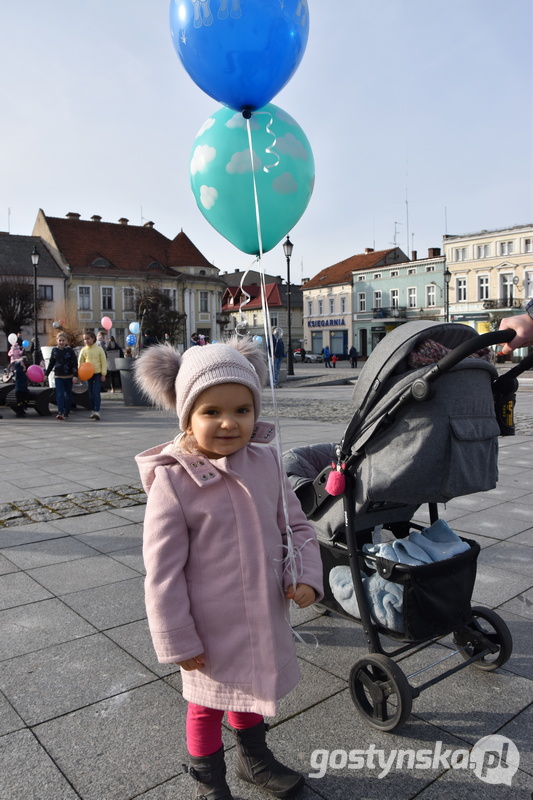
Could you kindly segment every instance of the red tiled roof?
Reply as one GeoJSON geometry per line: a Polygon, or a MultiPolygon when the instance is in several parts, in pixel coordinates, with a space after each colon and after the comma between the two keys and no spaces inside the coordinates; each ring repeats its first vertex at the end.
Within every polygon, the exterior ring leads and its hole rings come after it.
{"type": "MultiPolygon", "coordinates": [[[[237,287],[228,287],[225,291],[222,299],[223,303],[222,307],[222,311],[226,312],[238,310],[241,304],[246,302],[245,293],[251,297],[250,301],[245,304],[247,309],[262,308],[261,287],[255,284],[251,286],[237,287]],[[233,304],[229,302],[231,296],[234,300],[233,304]]],[[[283,306],[278,283],[272,283],[265,286],[265,294],[269,307],[283,306]]]]}
{"type": "Polygon", "coordinates": [[[94,272],[93,262],[98,258],[106,259],[110,264],[113,271],[126,273],[137,272],[144,272],[155,262],[161,264],[164,271],[170,267],[213,266],[182,231],[171,241],[153,227],[66,218],[45,217],[57,246],[74,274],[94,272]]]}
{"type": "Polygon", "coordinates": [[[326,285],[335,285],[345,283],[351,283],[351,275],[354,270],[362,270],[371,268],[386,258],[388,254],[394,252],[395,248],[390,249],[355,255],[324,269],[315,276],[305,283],[302,287],[304,291],[308,289],[315,288],[326,285]]]}

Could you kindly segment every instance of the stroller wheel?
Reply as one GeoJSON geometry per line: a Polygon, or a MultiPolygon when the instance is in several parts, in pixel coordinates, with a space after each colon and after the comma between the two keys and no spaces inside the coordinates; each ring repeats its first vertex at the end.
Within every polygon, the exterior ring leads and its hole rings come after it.
{"type": "Polygon", "coordinates": [[[412,703],[412,692],[411,687],[403,672],[391,658],[382,654],[369,654],[358,659],[353,666],[350,673],[350,691],[353,702],[361,715],[372,725],[380,730],[391,731],[405,722],[411,713],[412,703]]]}
{"type": "Polygon", "coordinates": [[[488,608],[480,607],[472,607],[472,620],[462,628],[454,633],[454,641],[456,645],[462,648],[461,655],[467,659],[488,650],[485,655],[481,656],[478,660],[472,663],[473,667],[483,671],[492,671],[503,665],[510,658],[512,651],[512,636],[506,623],[497,613],[488,608]]]}

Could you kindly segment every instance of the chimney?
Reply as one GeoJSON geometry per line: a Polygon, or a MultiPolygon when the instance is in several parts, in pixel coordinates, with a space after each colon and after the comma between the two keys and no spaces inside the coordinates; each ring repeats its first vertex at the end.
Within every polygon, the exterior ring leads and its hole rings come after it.
{"type": "Polygon", "coordinates": [[[441,254],[441,249],[439,248],[428,248],[428,258],[435,258],[440,256],[441,254]]]}
{"type": "Polygon", "coordinates": [[[413,250],[411,254],[411,259],[412,261],[416,261],[417,259],[417,251],[415,250],[413,250]]]}
{"type": "Polygon", "coordinates": [[[127,218],[121,217],[118,221],[119,224],[123,225],[127,225],[129,221],[127,218]]]}
{"type": "Polygon", "coordinates": [[[144,223],[143,227],[148,228],[154,228],[154,222],[152,221],[148,221],[144,223]]]}
{"type": "Polygon", "coordinates": [[[65,215],[68,219],[72,219],[79,220],[80,218],[80,214],[78,213],[73,212],[69,212],[65,215]]]}
{"type": "Polygon", "coordinates": [[[101,216],[97,215],[93,215],[91,218],[92,221],[95,222],[101,222],[102,218],[101,216]]]}
{"type": "Polygon", "coordinates": [[[374,252],[374,248],[365,248],[365,254],[369,254],[374,252]]]}

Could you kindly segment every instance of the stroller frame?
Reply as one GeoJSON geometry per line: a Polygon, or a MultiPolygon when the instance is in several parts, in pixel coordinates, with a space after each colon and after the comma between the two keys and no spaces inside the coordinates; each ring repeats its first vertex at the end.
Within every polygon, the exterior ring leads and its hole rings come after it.
{"type": "MultiPolygon", "coordinates": [[[[361,624],[368,648],[368,654],[357,659],[350,672],[349,685],[352,700],[358,711],[372,726],[385,731],[392,731],[404,723],[411,713],[412,701],[428,688],[470,666],[483,671],[494,671],[508,660],[512,652],[512,637],[506,624],[500,616],[489,608],[469,606],[469,615],[444,632],[408,640],[376,623],[372,618],[360,570],[369,557],[362,550],[362,538],[370,539],[372,527],[358,525],[356,510],[356,468],[365,459],[364,446],[370,437],[362,435],[363,446],[359,449],[344,450],[344,444],[350,433],[349,425],[342,443],[336,447],[337,469],[346,475],[343,493],[344,543],[335,534],[330,540],[318,537],[324,565],[326,594],[317,607],[327,613],[332,611],[349,620],[361,624]],[[327,579],[327,566],[324,559],[341,559],[349,564],[360,615],[360,620],[345,611],[331,594],[327,579]],[[439,642],[451,634],[455,647],[448,654],[407,676],[397,663],[439,642]],[[463,660],[416,687],[409,680],[459,654],[463,660]],[[386,649],[381,643],[381,635],[403,642],[397,647],[386,649]]],[[[407,404],[430,400],[433,394],[431,384],[468,356],[482,348],[514,338],[514,331],[506,330],[476,336],[454,348],[391,402],[378,425],[373,427],[372,437],[384,426],[388,425],[407,404]]],[[[533,365],[533,355],[523,360],[519,365],[494,381],[491,387],[502,435],[512,435],[512,409],[518,384],[516,376],[533,365]]],[[[422,530],[422,526],[411,521],[411,515],[425,503],[405,504],[406,520],[402,516],[401,504],[383,504],[389,507],[389,517],[382,526],[403,537],[411,528],[422,530]]],[[[302,505],[310,520],[320,506],[333,500],[324,489],[327,478],[335,464],[324,468],[313,482],[314,500],[309,504],[309,493],[302,505]]],[[[437,502],[427,502],[431,524],[439,519],[437,502]]],[[[475,560],[479,551],[479,544],[464,538],[471,548],[475,560]]]]}

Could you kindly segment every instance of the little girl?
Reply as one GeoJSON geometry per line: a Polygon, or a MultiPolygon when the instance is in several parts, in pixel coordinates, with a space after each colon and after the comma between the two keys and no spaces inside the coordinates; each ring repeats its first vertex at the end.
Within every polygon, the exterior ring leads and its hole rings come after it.
{"type": "Polygon", "coordinates": [[[86,362],[90,363],[94,368],[94,374],[88,381],[88,389],[92,410],[90,417],[95,420],[100,420],[101,390],[101,383],[105,381],[105,377],[107,373],[107,360],[104,349],[96,343],[96,337],[93,330],[87,329],[83,335],[83,340],[85,345],[79,353],[78,362],[78,366],[86,362]]]}
{"type": "Polygon", "coordinates": [[[136,361],[136,379],[143,392],[162,408],[177,410],[181,433],[174,439],[135,457],[148,498],[145,517],[143,553],[146,567],[145,599],[152,638],[159,662],[180,664],[184,698],[189,701],[186,730],[190,774],[196,782],[192,797],[213,800],[233,800],[226,780],[221,725],[225,710],[237,740],[237,777],[270,791],[277,798],[293,797],[304,784],[304,777],[277,761],[266,745],[264,715],[275,716],[276,702],[296,685],[300,676],[289,616],[289,599],[304,609],[322,597],[322,567],[315,533],[280,470],[274,448],[263,445],[273,438],[274,426],[258,422],[261,406],[261,389],[266,379],[266,364],[258,348],[248,339],[233,339],[229,343],[190,348],[182,355],[167,345],[152,346],[136,361]],[[298,576],[295,587],[282,565],[287,543],[286,512],[298,558],[298,576]]]}
{"type": "Polygon", "coordinates": [[[69,419],[70,413],[72,406],[72,389],[73,379],[76,375],[77,371],[77,362],[76,355],[73,349],[68,345],[68,341],[65,333],[61,332],[57,334],[57,346],[53,348],[49,363],[45,373],[47,377],[53,369],[55,380],[56,401],[58,410],[56,417],[59,420],[69,419]]]}

